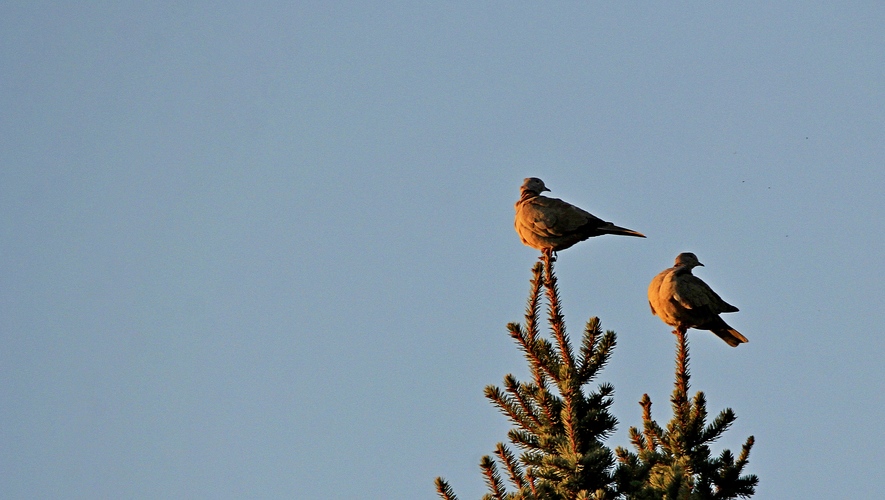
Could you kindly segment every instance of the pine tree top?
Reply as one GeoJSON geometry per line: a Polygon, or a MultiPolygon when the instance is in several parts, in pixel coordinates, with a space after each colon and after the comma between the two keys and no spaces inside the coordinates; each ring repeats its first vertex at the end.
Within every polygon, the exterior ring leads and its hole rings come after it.
{"type": "MultiPolygon", "coordinates": [[[[755,475],[742,475],[754,440],[751,435],[736,460],[728,449],[713,458],[709,446],[722,435],[737,418],[728,407],[707,424],[706,398],[700,391],[689,401],[690,378],[688,344],[684,330],[675,332],[677,340],[675,384],[671,398],[673,417],[664,429],[651,416],[651,399],[645,394],[640,402],[643,412],[643,429],[630,428],[629,433],[635,452],[619,447],[614,452],[603,443],[614,431],[618,421],[610,412],[614,390],[612,384],[600,383],[594,389],[588,388],[608,361],[616,344],[616,334],[612,331],[603,332],[598,318],[592,317],[587,321],[577,350],[571,343],[561,310],[559,293],[551,255],[547,254],[533,268],[524,324],[512,323],[507,325],[508,332],[524,355],[531,373],[531,381],[520,381],[508,373],[504,378],[503,387],[488,385],[484,394],[513,424],[507,439],[520,453],[516,454],[504,443],[497,444],[494,454],[482,457],[480,467],[489,492],[483,500],[554,500],[593,499],[674,500],[746,498],[754,494],[758,479],[755,475]],[[541,317],[542,302],[546,302],[546,317],[549,335],[542,334],[541,317]]],[[[457,500],[451,486],[441,478],[436,479],[437,493],[445,500],[457,500]]]]}

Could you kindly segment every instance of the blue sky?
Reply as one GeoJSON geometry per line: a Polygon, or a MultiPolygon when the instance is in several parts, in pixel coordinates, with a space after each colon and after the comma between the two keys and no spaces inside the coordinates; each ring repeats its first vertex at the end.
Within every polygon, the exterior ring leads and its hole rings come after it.
{"type": "Polygon", "coordinates": [[[626,428],[641,423],[640,396],[650,394],[658,420],[668,421],[675,344],[669,328],[650,314],[645,296],[648,281],[681,251],[693,251],[706,266],[695,273],[741,310],[727,319],[751,341],[733,350],[707,332],[691,332],[693,390],[704,390],[711,414],[731,406],[739,419],[715,449],[738,449],[749,434],[757,437],[748,471],[761,476],[756,498],[870,498],[885,489],[879,472],[885,348],[883,300],[885,149],[885,7],[877,3],[777,2],[650,4],[429,2],[79,3],[9,2],[0,7],[0,391],[0,497],[15,498],[434,498],[433,477],[444,475],[464,500],[485,493],[477,462],[507,436],[508,423],[482,396],[483,386],[528,372],[504,325],[521,320],[536,252],[521,245],[511,223],[522,178],[538,175],[557,196],[649,238],[600,237],[562,252],[557,267],[567,322],[576,337],[590,315],[618,333],[619,345],[599,381],[613,383],[618,431],[607,444],[627,446],[626,428]]]}

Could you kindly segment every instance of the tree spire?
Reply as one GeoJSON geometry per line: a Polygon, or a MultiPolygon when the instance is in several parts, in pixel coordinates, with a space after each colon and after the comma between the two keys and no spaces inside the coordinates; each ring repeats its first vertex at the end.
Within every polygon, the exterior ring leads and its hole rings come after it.
{"type": "MultiPolygon", "coordinates": [[[[728,407],[708,424],[705,393],[699,392],[690,400],[689,345],[684,328],[676,330],[675,382],[671,400],[673,416],[664,429],[652,418],[652,401],[646,393],[640,401],[643,422],[642,431],[632,426],[628,431],[635,453],[619,446],[614,453],[602,442],[614,432],[617,421],[610,411],[614,390],[611,384],[601,383],[593,391],[587,388],[608,361],[616,344],[614,331],[602,332],[599,318],[590,317],[576,350],[566,330],[551,252],[546,252],[533,268],[524,324],[509,323],[507,329],[526,359],[531,375],[531,381],[521,383],[511,374],[504,376],[503,387],[488,385],[484,395],[514,424],[508,433],[509,444],[518,448],[518,455],[503,443],[498,443],[493,455],[482,456],[480,468],[489,492],[482,500],[695,500],[744,498],[754,494],[758,479],[755,475],[742,475],[755,439],[749,436],[737,460],[728,449],[716,457],[711,456],[710,445],[722,435],[737,418],[728,407]],[[541,334],[542,308],[545,301],[549,335],[541,334]]],[[[436,478],[437,493],[444,500],[458,500],[446,480],[436,478]]]]}
{"type": "MultiPolygon", "coordinates": [[[[613,386],[601,383],[594,392],[584,388],[607,362],[616,343],[615,332],[602,333],[598,318],[589,318],[577,354],[570,341],[561,309],[561,302],[551,256],[547,255],[532,268],[531,287],[523,325],[512,323],[506,327],[525,357],[531,373],[531,382],[520,382],[510,373],[504,377],[503,388],[492,385],[486,387],[485,396],[514,424],[508,434],[509,442],[523,452],[518,456],[504,443],[497,443],[494,460],[491,456],[483,457],[480,464],[489,492],[484,499],[592,499],[615,498],[611,487],[614,456],[602,441],[614,431],[616,420],[609,411],[612,402],[613,386]],[[549,337],[541,334],[541,308],[546,298],[549,337]],[[507,491],[502,469],[513,491],[507,491]]],[[[437,491],[443,499],[455,500],[454,494],[446,481],[437,478],[437,491]]]]}
{"type": "Polygon", "coordinates": [[[710,445],[722,435],[737,418],[729,407],[722,411],[711,423],[707,424],[706,398],[703,392],[698,392],[692,400],[687,397],[690,386],[689,347],[685,330],[678,329],[673,332],[676,337],[676,370],[674,388],[671,398],[673,417],[664,430],[651,416],[651,401],[646,393],[640,401],[643,411],[643,432],[632,426],[629,431],[636,453],[619,447],[616,451],[620,464],[615,474],[619,490],[629,498],[642,499],[667,499],[678,500],[747,498],[754,494],[758,479],[755,475],[741,476],[755,439],[750,435],[737,462],[729,450],[724,450],[719,457],[711,457],[710,445]]]}

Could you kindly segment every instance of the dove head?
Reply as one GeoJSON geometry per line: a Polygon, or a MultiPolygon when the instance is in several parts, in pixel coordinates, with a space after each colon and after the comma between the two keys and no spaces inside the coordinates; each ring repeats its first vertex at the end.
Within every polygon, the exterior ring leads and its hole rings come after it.
{"type": "Polygon", "coordinates": [[[534,193],[539,194],[544,191],[550,191],[545,185],[541,179],[533,177],[524,178],[524,182],[521,188],[521,191],[526,192],[530,192],[534,193]]]}
{"type": "Polygon", "coordinates": [[[695,254],[687,252],[678,255],[675,260],[675,267],[686,267],[690,269],[697,266],[703,266],[703,264],[699,262],[695,254]]]}

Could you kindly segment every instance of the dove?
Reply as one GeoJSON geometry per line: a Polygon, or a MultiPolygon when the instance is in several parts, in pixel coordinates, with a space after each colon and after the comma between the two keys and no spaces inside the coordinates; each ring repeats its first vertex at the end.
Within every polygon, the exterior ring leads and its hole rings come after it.
{"type": "Polygon", "coordinates": [[[726,302],[703,281],[692,274],[692,268],[703,265],[693,253],[681,253],[676,257],[674,267],[664,270],[651,280],[648,290],[648,298],[652,313],[657,316],[665,323],[683,333],[690,328],[711,331],[732,347],[748,342],[747,338],[727,324],[718,314],[722,313],[737,312],[738,308],[726,302]]]}
{"type": "Polygon", "coordinates": [[[598,218],[586,211],[559,199],[540,196],[543,191],[550,191],[540,178],[530,177],[524,180],[519,201],[515,205],[515,228],[523,243],[528,246],[540,250],[546,255],[568,248],[579,242],[595,236],[609,234],[645,237],[642,233],[618,226],[598,218]]]}

